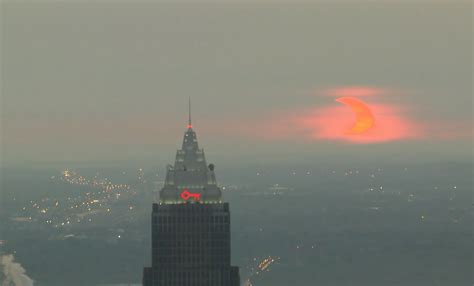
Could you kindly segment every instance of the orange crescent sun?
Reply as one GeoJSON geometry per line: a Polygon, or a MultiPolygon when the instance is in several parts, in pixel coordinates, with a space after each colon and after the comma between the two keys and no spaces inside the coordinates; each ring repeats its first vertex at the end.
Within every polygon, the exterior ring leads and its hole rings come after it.
{"type": "Polygon", "coordinates": [[[364,133],[373,127],[375,123],[375,119],[368,105],[360,100],[352,97],[341,97],[336,99],[336,101],[344,104],[350,107],[355,114],[356,117],[354,125],[345,132],[351,134],[360,134],[364,133]]]}

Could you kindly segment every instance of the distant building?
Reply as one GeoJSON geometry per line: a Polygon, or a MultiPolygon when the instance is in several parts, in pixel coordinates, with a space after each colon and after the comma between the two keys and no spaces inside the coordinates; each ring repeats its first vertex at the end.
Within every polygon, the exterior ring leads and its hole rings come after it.
{"type": "Polygon", "coordinates": [[[152,217],[152,266],[144,268],[143,277],[143,286],[240,286],[239,268],[231,265],[230,222],[229,204],[221,202],[221,191],[217,185],[214,170],[214,165],[207,166],[203,149],[199,149],[196,134],[192,128],[191,119],[191,110],[189,110],[189,121],[181,149],[177,151],[176,158],[174,166],[168,166],[165,183],[160,192],[160,204],[153,204],[152,217]]]}

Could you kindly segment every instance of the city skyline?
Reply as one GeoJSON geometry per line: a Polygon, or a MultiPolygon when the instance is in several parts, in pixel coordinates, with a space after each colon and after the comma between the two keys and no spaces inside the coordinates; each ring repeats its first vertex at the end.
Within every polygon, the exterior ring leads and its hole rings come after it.
{"type": "Polygon", "coordinates": [[[4,286],[198,286],[445,286],[472,285],[474,206],[472,202],[474,163],[473,148],[474,130],[472,77],[473,1],[320,0],[298,1],[265,0],[204,2],[199,0],[96,1],[64,0],[55,1],[7,0],[0,2],[0,63],[0,283],[4,286]]]}

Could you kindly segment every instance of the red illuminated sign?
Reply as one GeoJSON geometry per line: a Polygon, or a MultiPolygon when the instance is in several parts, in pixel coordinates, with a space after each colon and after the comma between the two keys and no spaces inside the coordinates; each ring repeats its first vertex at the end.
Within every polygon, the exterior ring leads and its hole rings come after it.
{"type": "Polygon", "coordinates": [[[190,193],[188,189],[184,189],[182,193],[181,194],[181,198],[184,198],[182,199],[187,200],[191,198],[194,198],[195,201],[199,201],[201,198],[201,194],[197,193],[190,193]]]}

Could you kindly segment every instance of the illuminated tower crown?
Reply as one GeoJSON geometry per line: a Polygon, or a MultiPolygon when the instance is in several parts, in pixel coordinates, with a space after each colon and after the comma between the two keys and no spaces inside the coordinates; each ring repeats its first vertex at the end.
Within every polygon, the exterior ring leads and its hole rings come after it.
{"type": "Polygon", "coordinates": [[[204,203],[217,202],[221,202],[221,191],[217,185],[213,164],[207,165],[203,149],[199,149],[196,134],[192,127],[191,114],[191,103],[189,99],[189,116],[187,129],[185,132],[181,149],[177,150],[175,162],[174,166],[168,164],[164,188],[160,190],[160,202],[165,204],[170,203],[199,202],[204,203]]]}

